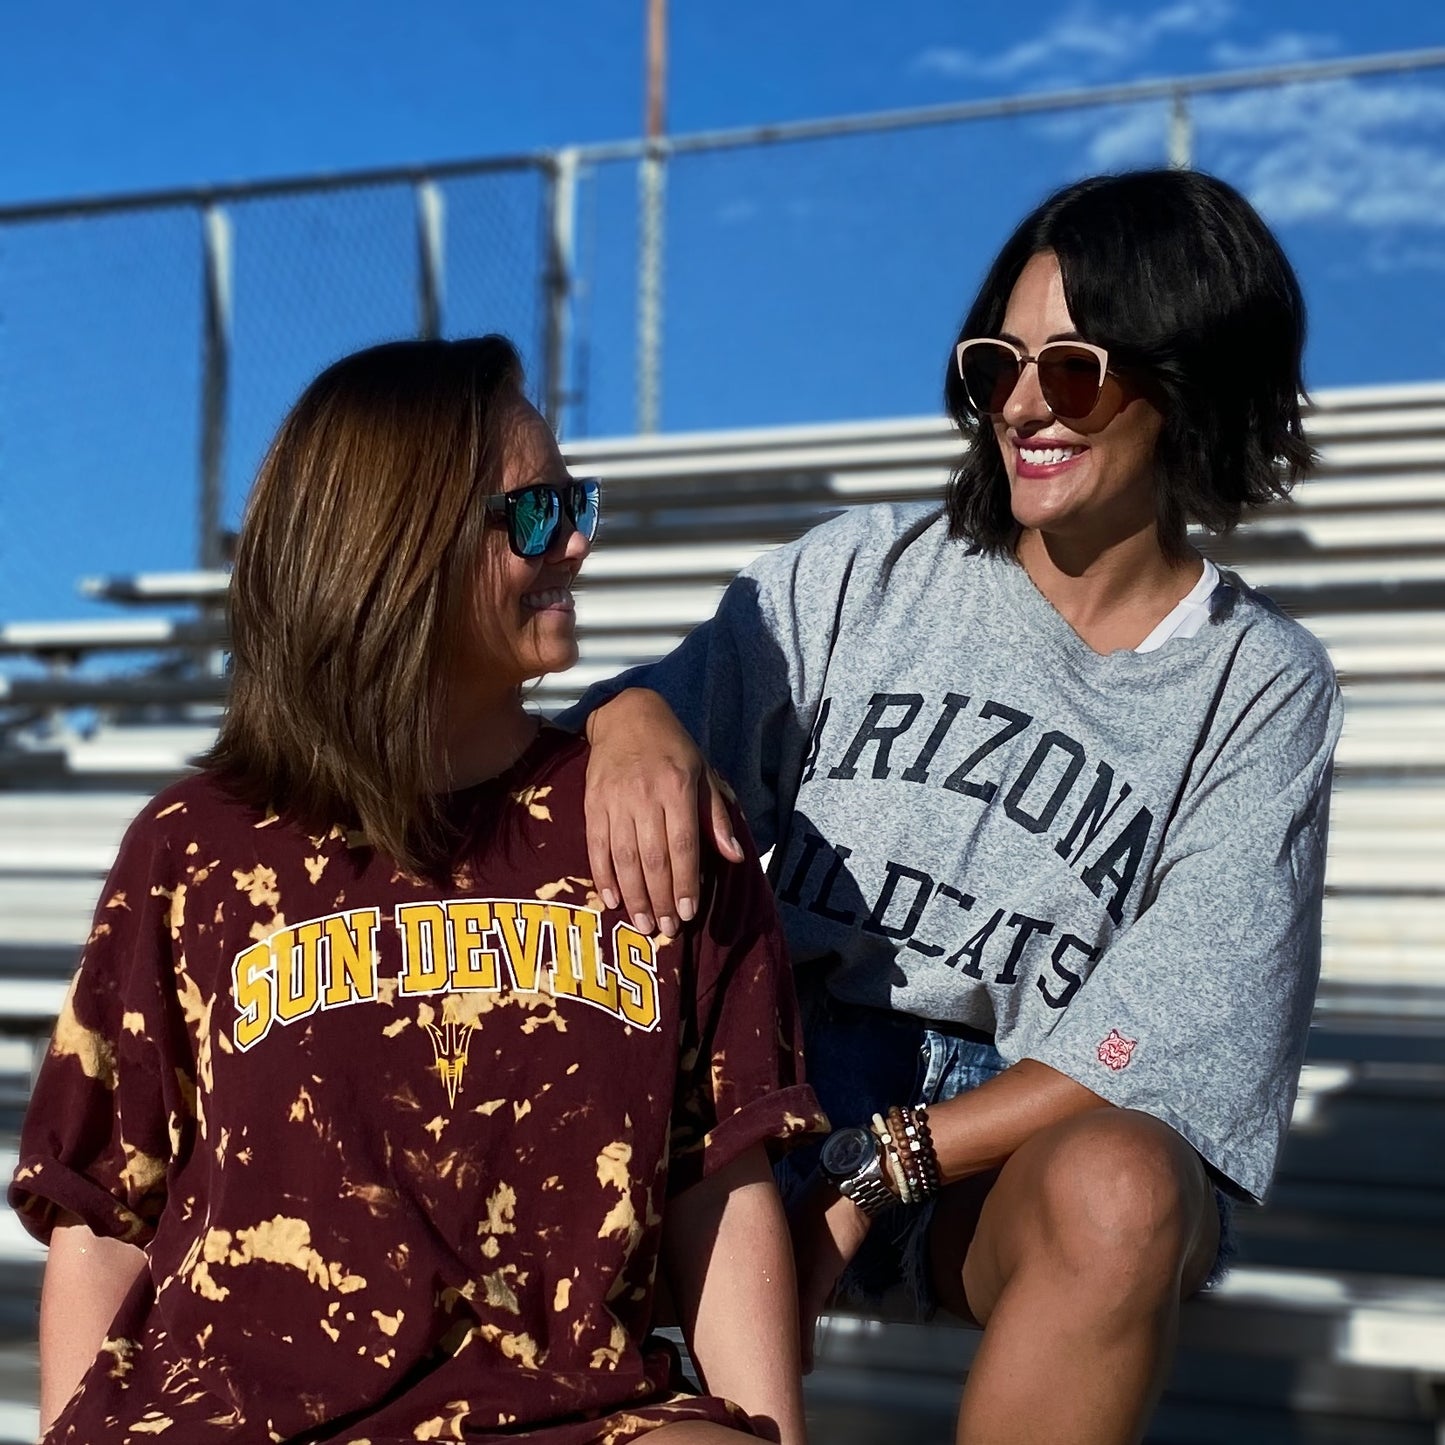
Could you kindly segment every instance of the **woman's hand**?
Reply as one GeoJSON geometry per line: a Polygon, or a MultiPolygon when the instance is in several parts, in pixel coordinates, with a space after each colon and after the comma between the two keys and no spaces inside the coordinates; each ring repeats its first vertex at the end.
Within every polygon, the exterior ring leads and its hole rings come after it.
{"type": "Polygon", "coordinates": [[[843,1272],[864,1243],[870,1224],[868,1216],[816,1173],[792,1212],[790,1220],[799,1293],[800,1350],[804,1374],[811,1372],[813,1364],[813,1343],[817,1320],[828,1304],[843,1272]]]}
{"type": "Polygon", "coordinates": [[[695,915],[701,887],[699,835],[706,817],[714,846],[725,859],[739,863],[744,855],[732,829],[726,806],[729,792],[661,696],[647,688],[627,689],[589,714],[585,730],[592,748],[587,771],[585,808],[588,848],[595,886],[609,908],[623,902],[636,927],[650,935],[655,926],[670,936],[695,915]]]}

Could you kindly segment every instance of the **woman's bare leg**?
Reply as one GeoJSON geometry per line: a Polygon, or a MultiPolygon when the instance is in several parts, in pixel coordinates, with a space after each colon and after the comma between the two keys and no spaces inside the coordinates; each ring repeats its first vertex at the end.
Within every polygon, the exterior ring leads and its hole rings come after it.
{"type": "Polygon", "coordinates": [[[979,1208],[976,1194],[941,1198],[930,1237],[934,1286],[944,1307],[984,1324],[984,1335],[964,1390],[958,1432],[959,1445],[1129,1445],[1140,1439],[1172,1360],[1180,1302],[1206,1280],[1218,1247],[1218,1216],[1208,1175],[1194,1150],[1162,1122],[1136,1111],[1096,1110],[1043,1130],[1012,1156],[979,1208]]]}

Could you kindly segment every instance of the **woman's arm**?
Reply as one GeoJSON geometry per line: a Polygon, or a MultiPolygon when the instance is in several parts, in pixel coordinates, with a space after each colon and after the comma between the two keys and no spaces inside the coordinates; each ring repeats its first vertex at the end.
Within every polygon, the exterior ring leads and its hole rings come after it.
{"type": "Polygon", "coordinates": [[[871,577],[899,534],[895,509],[860,508],[848,512],[790,544],[763,554],[732,581],[712,618],[699,625],[666,657],[592,689],[558,721],[586,731],[598,757],[588,773],[589,854],[599,893],[609,886],[642,929],[682,919],[699,897],[699,848],[713,847],[733,862],[741,855],[729,845],[718,787],[705,768],[710,763],[734,791],[760,850],[773,848],[791,810],[819,709],[846,595],[855,574],[871,577]]]}
{"type": "Polygon", "coordinates": [[[116,1239],[98,1236],[72,1215],[66,1215],[53,1231],[43,1279],[39,1324],[40,1376],[40,1428],[43,1436],[70,1399],[98,1353],[116,1313],[146,1263],[142,1250],[116,1239]]]}
{"type": "MultiPolygon", "coordinates": [[[[1082,1113],[1113,1106],[1092,1091],[1045,1064],[1026,1058],[975,1089],[928,1108],[928,1120],[943,1183],[950,1184],[1002,1166],[1018,1148],[1037,1132],[1082,1113]]],[[[819,1178],[796,1210],[793,1223],[797,1265],[805,1369],[811,1368],[811,1342],[816,1318],[826,1306],[841,1274],[865,1240],[870,1222],[861,1209],[819,1178]]]]}
{"type": "Polygon", "coordinates": [[[668,1203],[664,1228],[664,1257],[684,1335],[705,1390],[737,1404],[757,1419],[772,1422],[772,1438],[784,1445],[800,1445],[806,1438],[802,1401],[796,1285],[786,1219],[763,1145],[754,1145],[728,1164],[668,1203]]]}
{"type": "Polygon", "coordinates": [[[650,688],[634,687],[623,691],[587,715],[586,734],[591,747],[586,784],[586,820],[589,857],[596,888],[610,909],[621,900],[638,928],[651,934],[655,921],[670,937],[695,916],[701,886],[700,819],[706,817],[711,841],[723,858],[736,864],[744,857],[728,816],[724,787],[666,701],[650,688]]]}
{"type": "Polygon", "coordinates": [[[1048,1065],[1025,1058],[978,1087],[956,1097],[929,1107],[928,1119],[943,1182],[952,1183],[1001,1166],[1034,1134],[1080,1114],[1113,1105],[1096,1093],[1048,1065]]]}

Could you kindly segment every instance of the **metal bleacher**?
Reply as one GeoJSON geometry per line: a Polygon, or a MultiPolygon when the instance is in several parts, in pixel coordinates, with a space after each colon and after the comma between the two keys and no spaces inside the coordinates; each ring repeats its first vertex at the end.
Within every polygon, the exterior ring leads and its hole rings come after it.
{"type": "MultiPolygon", "coordinates": [[[[1323,977],[1301,1095],[1278,1183],[1267,1208],[1241,1212],[1241,1262],[1222,1288],[1184,1313],[1182,1355],[1150,1441],[1445,1442],[1445,384],[1321,393],[1308,422],[1323,467],[1294,497],[1208,550],[1305,621],[1331,648],[1348,700],[1333,797],[1323,977]]],[[[85,591],[128,612],[100,623],[0,625],[0,658],[25,659],[0,680],[0,1146],[12,1149],[28,1085],[29,1041],[47,1034],[121,830],[138,805],[209,741],[225,688],[216,665],[225,574],[202,572],[92,580],[85,591]]],[[[940,420],[916,420],[584,442],[567,447],[574,470],[603,476],[607,491],[605,530],[583,576],[580,666],[538,685],[535,702],[550,712],[594,680],[660,653],[710,612],[730,576],[757,553],[849,505],[939,496],[957,441],[940,420]]],[[[970,1348],[968,1332],[838,1316],[832,1320],[809,1395],[819,1440],[846,1419],[850,1440],[951,1440],[958,1371],[970,1348]]],[[[38,1255],[7,1219],[0,1237],[0,1375],[0,1441],[24,1438],[30,1321],[38,1255]]]]}

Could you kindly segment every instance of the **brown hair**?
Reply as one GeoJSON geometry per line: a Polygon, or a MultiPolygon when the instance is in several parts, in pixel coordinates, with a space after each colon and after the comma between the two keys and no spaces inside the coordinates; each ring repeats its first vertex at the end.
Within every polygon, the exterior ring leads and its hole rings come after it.
{"type": "Polygon", "coordinates": [[[323,833],[335,824],[354,827],[411,872],[440,868],[455,842],[435,792],[435,741],[445,711],[449,664],[459,644],[482,551],[483,496],[500,490],[503,447],[524,382],[520,357],[507,339],[493,335],[474,339],[394,342],[364,350],[335,363],[308,386],[284,421],[259,471],[241,529],[230,593],[232,664],[230,705],[215,745],[203,759],[237,795],[323,833]]]}

